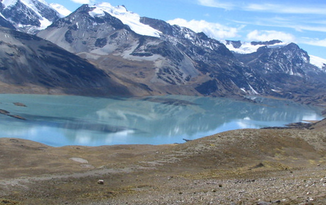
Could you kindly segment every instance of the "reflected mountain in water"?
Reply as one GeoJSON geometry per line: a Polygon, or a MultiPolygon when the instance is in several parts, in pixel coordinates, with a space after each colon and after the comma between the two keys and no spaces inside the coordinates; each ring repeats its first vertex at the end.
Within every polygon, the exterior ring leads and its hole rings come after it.
{"type": "Polygon", "coordinates": [[[246,102],[223,98],[176,96],[169,96],[134,98],[97,98],[74,96],[51,96],[29,95],[0,95],[0,108],[26,118],[24,122],[0,116],[1,123],[0,130],[1,137],[13,137],[29,139],[55,146],[72,145],[87,145],[91,146],[109,144],[152,144],[181,143],[185,139],[193,139],[228,130],[243,128],[258,128],[270,126],[282,126],[289,123],[305,120],[317,120],[322,118],[317,110],[307,106],[301,105],[288,101],[281,101],[273,99],[259,98],[251,98],[257,103],[246,102]],[[12,102],[23,102],[27,107],[17,107],[12,102]]]}

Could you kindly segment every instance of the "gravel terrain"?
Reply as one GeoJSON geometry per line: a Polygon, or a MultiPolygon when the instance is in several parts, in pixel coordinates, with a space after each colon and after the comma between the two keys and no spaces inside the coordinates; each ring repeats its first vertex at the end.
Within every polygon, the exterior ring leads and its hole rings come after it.
{"type": "Polygon", "coordinates": [[[262,205],[273,204],[326,204],[326,143],[325,120],[303,129],[248,129],[225,132],[180,144],[154,146],[152,145],[126,145],[91,147],[71,146],[55,148],[27,140],[1,138],[0,143],[0,204],[131,204],[258,204],[262,205]]]}

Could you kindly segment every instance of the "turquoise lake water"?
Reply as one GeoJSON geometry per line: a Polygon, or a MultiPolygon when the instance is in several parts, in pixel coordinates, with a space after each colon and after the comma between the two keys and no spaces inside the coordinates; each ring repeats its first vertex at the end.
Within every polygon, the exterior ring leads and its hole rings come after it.
{"type": "Polygon", "coordinates": [[[53,146],[78,145],[94,146],[120,144],[160,144],[183,143],[185,139],[195,139],[225,131],[242,128],[260,128],[269,126],[283,126],[289,123],[307,120],[319,120],[323,118],[319,109],[295,103],[289,101],[261,98],[255,98],[257,103],[245,102],[222,98],[179,96],[158,96],[138,98],[99,98],[75,96],[20,95],[12,94],[0,94],[0,108],[9,112],[13,115],[18,115],[27,119],[21,120],[4,115],[0,115],[0,137],[28,139],[53,146]],[[14,105],[15,102],[24,103],[26,107],[14,105]]]}

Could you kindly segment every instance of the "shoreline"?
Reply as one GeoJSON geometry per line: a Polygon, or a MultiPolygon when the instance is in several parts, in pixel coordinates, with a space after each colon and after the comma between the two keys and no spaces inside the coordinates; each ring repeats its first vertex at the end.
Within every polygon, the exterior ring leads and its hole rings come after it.
{"type": "MultiPolygon", "coordinates": [[[[214,135],[218,135],[221,133],[228,132],[245,130],[249,129],[260,130],[260,129],[265,130],[263,129],[272,130],[292,130],[290,129],[299,130],[311,130],[326,131],[326,118],[325,118],[321,120],[307,121],[307,123],[297,122],[284,125],[284,127],[269,127],[255,128],[257,129],[251,128],[247,128],[230,130],[217,133],[213,134],[214,135]],[[324,128],[325,125],[325,130],[324,128]]],[[[13,141],[17,140],[40,144],[47,147],[57,148],[70,147],[88,147],[92,148],[110,146],[169,146],[183,144],[193,141],[202,139],[210,136],[212,135],[207,135],[209,136],[204,136],[200,138],[194,139],[182,139],[185,141],[182,143],[158,144],[148,144],[144,143],[134,144],[123,144],[101,145],[97,145],[93,146],[85,145],[74,145],[54,146],[48,145],[41,142],[36,141],[28,139],[5,137],[0,138],[0,140],[3,139],[13,140],[13,141]]]]}
{"type": "MultiPolygon", "coordinates": [[[[160,99],[155,98],[149,101],[157,102],[162,104],[163,105],[174,105],[181,106],[188,105],[192,106],[194,104],[191,104],[192,101],[187,102],[189,101],[182,100],[182,98],[178,99],[176,104],[172,104],[171,99],[167,95],[165,98],[160,99]],[[165,103],[164,99],[167,101],[165,103]]],[[[18,99],[13,98],[13,100],[11,103],[15,106],[20,109],[28,109],[28,103],[23,104],[24,101],[18,101],[18,99]]],[[[181,135],[179,136],[182,136],[182,139],[177,138],[175,141],[171,140],[167,142],[163,142],[159,144],[162,144],[184,143],[183,142],[183,138],[189,139],[193,140],[195,138],[188,138],[181,135]]],[[[8,111],[4,110],[3,109],[4,113],[0,113],[6,115],[9,117],[14,117],[16,116],[16,118],[21,120],[25,119],[25,118],[19,116],[16,115],[15,116],[10,113],[11,109],[7,108],[8,111]]],[[[225,130],[215,130],[216,132],[202,133],[204,134],[200,136],[200,138],[206,136],[204,135],[215,134],[225,130]]],[[[104,128],[109,130],[115,130],[115,128],[120,128],[118,127],[108,127],[107,124],[104,128]]],[[[89,146],[98,146],[108,144],[106,143],[105,143],[97,145],[98,144],[89,144],[89,146]]],[[[94,124],[93,126],[99,127],[100,126],[104,127],[104,124],[94,124]]],[[[218,125],[214,127],[210,127],[210,130],[214,130],[218,126],[220,126],[219,123],[218,125]]],[[[135,113],[137,114],[141,114],[139,115],[144,116],[148,114],[149,113],[135,113]]],[[[73,129],[75,129],[77,125],[72,124],[70,127],[73,129]]],[[[126,142],[121,142],[123,143],[117,142],[119,143],[112,143],[115,144],[129,144],[126,142]]],[[[93,130],[92,129],[91,125],[86,128],[86,129],[90,129],[91,132],[93,130]]],[[[150,142],[146,142],[146,143],[151,144],[156,144],[151,141],[150,142]]],[[[65,145],[53,145],[56,146],[67,146],[65,145]]],[[[227,100],[230,98],[224,99],[226,98],[222,98],[220,99],[227,100]]],[[[60,126],[64,127],[65,125],[64,124],[60,125],[60,126]]],[[[236,127],[232,129],[240,129],[236,127]]],[[[8,101],[6,104],[10,103],[8,101]]],[[[283,125],[281,127],[285,126],[287,125],[283,125]]],[[[162,97],[158,96],[158,98],[162,97]]],[[[145,99],[147,98],[149,97],[145,97],[145,99]]],[[[187,97],[189,96],[184,96],[187,97]]],[[[254,101],[249,101],[252,102],[254,101]]],[[[216,113],[219,114],[221,113],[216,113]]],[[[142,143],[137,143],[140,144],[142,143]]]]}

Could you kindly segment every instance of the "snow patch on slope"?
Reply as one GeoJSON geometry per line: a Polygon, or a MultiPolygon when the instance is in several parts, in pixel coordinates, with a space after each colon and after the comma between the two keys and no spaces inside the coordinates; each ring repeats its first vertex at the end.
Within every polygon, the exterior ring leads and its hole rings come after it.
{"type": "Polygon", "coordinates": [[[119,19],[125,24],[129,26],[133,31],[141,35],[151,36],[156,37],[160,37],[161,32],[151,27],[140,22],[140,17],[137,13],[130,12],[123,6],[119,6],[115,7],[113,6],[109,3],[102,3],[95,5],[96,8],[88,13],[93,17],[103,16],[105,15],[104,11],[115,17],[119,19]]]}
{"type": "Polygon", "coordinates": [[[231,43],[227,43],[226,41],[222,42],[223,43],[224,43],[229,50],[237,53],[243,54],[247,54],[256,52],[261,45],[257,45],[255,46],[250,44],[252,43],[248,42],[241,42],[241,47],[237,48],[234,47],[231,43]]]}
{"type": "Polygon", "coordinates": [[[16,4],[17,2],[17,0],[3,0],[2,3],[4,6],[4,8],[12,6],[16,4]]]}
{"type": "Polygon", "coordinates": [[[50,6],[52,8],[58,12],[61,18],[65,17],[71,14],[71,11],[64,7],[63,5],[55,3],[51,3],[50,6]]]}
{"type": "MultiPolygon", "coordinates": [[[[223,44],[231,51],[236,52],[234,53],[244,54],[248,54],[252,53],[257,52],[257,50],[261,47],[263,47],[267,45],[258,44],[253,44],[250,42],[240,42],[241,44],[241,46],[237,48],[230,42],[226,41],[222,41],[223,44]]],[[[266,46],[270,48],[270,47],[274,47],[285,46],[289,44],[287,43],[281,42],[272,45],[268,45],[266,46]]]]}
{"type": "Polygon", "coordinates": [[[310,55],[310,62],[311,64],[316,66],[321,69],[325,66],[326,66],[326,59],[321,58],[313,55],[310,55]]]}
{"type": "Polygon", "coordinates": [[[47,19],[42,17],[42,19],[40,19],[41,26],[38,28],[42,30],[46,28],[52,24],[52,22],[47,19]]]}

